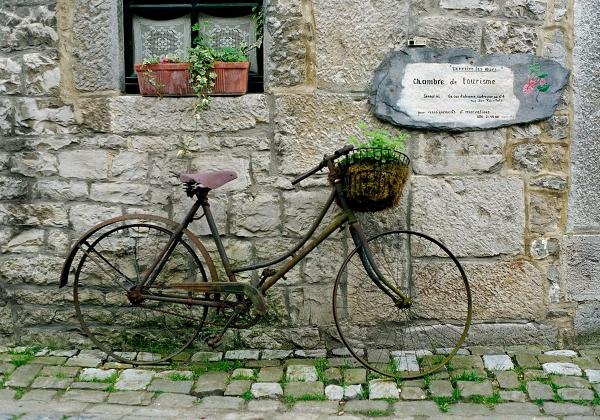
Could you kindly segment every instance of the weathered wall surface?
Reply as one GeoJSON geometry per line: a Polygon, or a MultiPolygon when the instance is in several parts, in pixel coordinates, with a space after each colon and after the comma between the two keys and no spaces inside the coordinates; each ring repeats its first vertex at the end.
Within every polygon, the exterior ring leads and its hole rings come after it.
{"type": "MultiPolygon", "coordinates": [[[[573,0],[369,0],[271,0],[267,7],[266,93],[218,99],[197,120],[190,115],[190,98],[146,98],[122,95],[119,8],[117,0],[83,1],[6,0],[0,11],[0,218],[0,343],[62,340],[85,342],[77,332],[70,289],[57,289],[59,269],[70,244],[86,227],[111,216],[140,211],[179,218],[189,204],[170,172],[206,168],[236,168],[241,178],[214,194],[215,215],[233,260],[258,259],[277,253],[297,239],[328,194],[324,176],[294,190],[289,179],[314,165],[324,153],[344,145],[360,119],[380,126],[370,115],[367,98],[371,74],[387,51],[405,46],[408,37],[423,36],[434,47],[469,47],[479,52],[527,52],[551,58],[573,68],[573,0]],[[182,142],[194,152],[190,158],[177,159],[176,152],[182,142]]],[[[596,235],[566,235],[569,186],[571,128],[574,117],[571,86],[553,117],[542,123],[454,135],[413,131],[408,146],[415,172],[403,206],[393,214],[381,214],[374,226],[405,225],[440,238],[464,261],[473,286],[476,311],[471,343],[555,342],[571,338],[574,330],[598,327],[598,293],[592,293],[600,268],[589,260],[599,243],[596,235]]],[[[331,284],[349,246],[343,231],[303,262],[275,288],[271,298],[279,308],[273,325],[239,333],[244,345],[320,347],[335,340],[330,307],[331,284]]],[[[569,232],[588,227],[598,209],[588,210],[577,186],[571,192],[571,206],[581,219],[569,219],[569,232]]],[[[591,139],[577,143],[583,164],[591,139]]],[[[197,234],[206,235],[206,226],[193,225],[197,234]]],[[[582,47],[582,58],[594,48],[582,47]]],[[[583,187],[592,183],[582,174],[583,187]]],[[[582,22],[592,18],[580,11],[582,22]]]]}

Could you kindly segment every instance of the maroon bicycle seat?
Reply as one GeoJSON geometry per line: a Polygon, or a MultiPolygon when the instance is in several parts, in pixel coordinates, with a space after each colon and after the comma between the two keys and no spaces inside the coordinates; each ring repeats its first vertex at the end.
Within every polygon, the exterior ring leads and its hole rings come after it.
{"type": "Polygon", "coordinates": [[[199,172],[179,175],[182,183],[194,182],[201,185],[203,187],[211,189],[216,189],[237,178],[237,172],[230,170],[208,170],[199,172]]]}

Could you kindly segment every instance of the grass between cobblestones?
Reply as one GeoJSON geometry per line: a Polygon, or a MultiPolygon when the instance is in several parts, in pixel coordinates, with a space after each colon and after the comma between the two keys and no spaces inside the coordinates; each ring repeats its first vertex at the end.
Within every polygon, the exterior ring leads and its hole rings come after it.
{"type": "Polygon", "coordinates": [[[241,398],[245,400],[245,401],[249,401],[253,399],[254,399],[254,397],[251,391],[249,390],[245,392],[241,395],[241,398]]]}
{"type": "Polygon", "coordinates": [[[440,397],[432,396],[431,399],[438,405],[439,409],[443,412],[447,412],[450,405],[457,403],[461,400],[461,394],[459,388],[454,388],[451,397],[440,397]]]}
{"type": "Polygon", "coordinates": [[[483,377],[479,376],[476,372],[472,371],[465,371],[460,374],[460,375],[451,377],[451,381],[452,381],[454,385],[457,381],[468,381],[481,383],[487,379],[487,377],[483,377]]]}
{"type": "MultiPolygon", "coordinates": [[[[241,361],[237,360],[230,361],[226,360],[227,361],[212,362],[208,362],[200,364],[195,364],[191,366],[190,370],[192,371],[194,380],[199,378],[203,373],[210,372],[227,372],[232,371],[239,368],[243,368],[245,366],[241,361]]],[[[177,364],[177,367],[180,367],[180,364],[177,364]]]]}
{"type": "Polygon", "coordinates": [[[365,415],[369,417],[385,417],[390,415],[392,411],[388,410],[369,410],[363,413],[365,415]]]}
{"type": "Polygon", "coordinates": [[[475,395],[470,397],[469,401],[473,403],[480,404],[484,404],[491,407],[502,402],[502,400],[499,393],[494,393],[491,397],[487,397],[480,395],[475,395]]]}
{"type": "Polygon", "coordinates": [[[297,402],[300,401],[327,401],[327,397],[325,395],[315,394],[305,394],[300,396],[296,397],[290,395],[284,396],[283,401],[287,406],[292,405],[297,402]]]}

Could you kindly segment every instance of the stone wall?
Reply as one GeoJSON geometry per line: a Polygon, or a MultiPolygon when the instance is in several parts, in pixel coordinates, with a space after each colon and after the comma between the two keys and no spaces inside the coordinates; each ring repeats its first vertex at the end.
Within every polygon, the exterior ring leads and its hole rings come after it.
{"type": "MultiPolygon", "coordinates": [[[[147,212],[180,219],[189,204],[171,171],[212,168],[236,168],[240,179],[213,193],[213,209],[227,248],[233,261],[256,260],[279,253],[299,237],[328,194],[324,175],[293,189],[289,180],[318,162],[322,154],[344,145],[360,120],[382,127],[370,115],[367,99],[371,74],[387,51],[403,47],[409,37],[424,36],[432,47],[469,47],[481,53],[527,52],[551,58],[573,68],[573,0],[271,0],[266,7],[266,93],[215,99],[210,108],[195,119],[189,111],[192,98],[147,98],[122,94],[120,3],[115,0],[86,1],[76,0],[8,0],[0,11],[0,135],[0,343],[52,342],[58,340],[86,343],[77,332],[70,289],[57,289],[61,263],[72,241],[91,224],[122,213],[147,212]],[[193,152],[190,158],[177,159],[177,150],[183,144],[193,152]]],[[[464,263],[474,289],[475,323],[469,341],[474,344],[570,341],[574,331],[598,326],[599,295],[590,290],[600,270],[589,249],[598,249],[598,236],[566,236],[571,134],[574,112],[571,86],[553,117],[545,122],[502,129],[455,134],[413,131],[407,147],[415,170],[403,204],[396,212],[377,215],[372,227],[407,226],[443,240],[464,263]]],[[[320,347],[333,341],[330,298],[333,279],[349,247],[347,234],[342,231],[294,269],[269,297],[275,305],[272,324],[238,333],[244,345],[320,347]]],[[[195,223],[192,229],[208,242],[206,226],[195,223]]],[[[585,201],[573,189],[571,208],[585,201]]]]}

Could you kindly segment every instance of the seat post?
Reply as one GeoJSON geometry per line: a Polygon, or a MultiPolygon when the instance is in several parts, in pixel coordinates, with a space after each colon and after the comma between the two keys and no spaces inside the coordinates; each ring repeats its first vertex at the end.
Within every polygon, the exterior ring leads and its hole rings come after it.
{"type": "Polygon", "coordinates": [[[208,199],[208,189],[202,189],[203,191],[199,191],[197,195],[198,199],[202,206],[203,211],[211,233],[211,235],[215,243],[229,281],[236,282],[236,277],[232,269],[227,255],[219,234],[218,229],[211,211],[208,199]]]}

